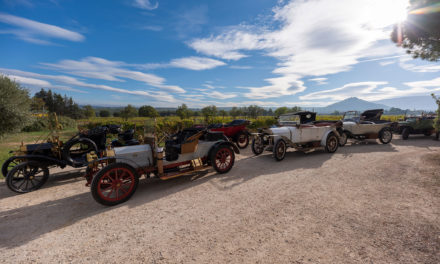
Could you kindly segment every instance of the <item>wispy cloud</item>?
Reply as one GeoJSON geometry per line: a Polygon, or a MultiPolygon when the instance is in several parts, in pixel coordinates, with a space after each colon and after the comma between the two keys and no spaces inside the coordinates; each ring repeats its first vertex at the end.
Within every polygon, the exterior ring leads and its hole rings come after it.
{"type": "Polygon", "coordinates": [[[409,55],[402,57],[401,57],[399,61],[399,66],[404,69],[408,71],[426,73],[435,72],[439,72],[440,70],[440,66],[438,63],[432,62],[423,62],[419,61],[419,63],[424,63],[420,65],[417,65],[413,63],[410,63],[414,61],[409,55]]]}
{"type": "Polygon", "coordinates": [[[302,78],[309,76],[320,76],[337,73],[349,70],[363,58],[369,59],[398,53],[397,49],[388,41],[384,44],[389,38],[390,25],[394,23],[393,18],[388,14],[389,10],[405,10],[407,3],[403,1],[385,0],[318,0],[314,1],[294,1],[275,7],[272,19],[276,27],[272,28],[256,25],[240,25],[225,28],[222,33],[204,38],[193,39],[188,45],[200,53],[228,60],[238,60],[252,55],[249,51],[262,50],[266,56],[274,57],[279,60],[278,67],[273,70],[276,77],[265,79],[268,85],[258,87],[247,87],[249,91],[245,96],[252,99],[260,99],[290,95],[302,92],[306,89],[302,78]]]}
{"type": "Polygon", "coordinates": [[[45,80],[40,79],[21,76],[10,74],[6,74],[9,78],[19,83],[25,87],[31,87],[41,89],[39,88],[53,89],[66,91],[83,93],[87,93],[87,92],[69,87],[70,86],[60,85],[55,85],[45,80]]]}
{"type": "Polygon", "coordinates": [[[232,65],[230,66],[229,67],[229,68],[233,69],[237,69],[244,70],[251,69],[254,67],[250,66],[244,66],[236,65],[232,65]]]}
{"type": "Polygon", "coordinates": [[[208,91],[210,92],[205,92],[204,95],[208,97],[214,98],[222,100],[223,99],[228,99],[232,98],[237,97],[237,94],[235,93],[226,93],[215,91],[208,91]]]}
{"type": "Polygon", "coordinates": [[[79,91],[70,87],[70,86],[79,87],[96,89],[124,94],[128,94],[132,95],[141,96],[163,102],[172,103],[177,102],[173,95],[167,92],[162,91],[140,90],[128,90],[107,85],[88,83],[77,79],[73,77],[62,75],[53,75],[41,74],[13,69],[0,68],[0,73],[10,76],[14,76],[17,81],[24,81],[23,85],[24,84],[42,88],[50,88],[59,89],[64,88],[64,90],[79,91]],[[50,86],[47,86],[47,82],[40,80],[51,80],[55,82],[60,84],[69,85],[69,86],[57,85],[53,85],[49,82],[50,86]]]}
{"type": "Polygon", "coordinates": [[[152,63],[141,65],[133,65],[146,69],[168,68],[172,67],[176,68],[180,68],[192,70],[205,70],[212,69],[217,67],[226,65],[226,63],[222,61],[209,58],[203,57],[190,56],[190,57],[177,58],[172,60],[168,63],[152,63]]]}
{"type": "Polygon", "coordinates": [[[180,93],[185,93],[184,89],[178,86],[165,84],[165,79],[156,75],[130,69],[131,65],[124,62],[107,60],[102,58],[94,57],[87,57],[80,60],[63,60],[57,63],[41,63],[44,67],[68,73],[73,75],[90,78],[113,81],[124,81],[124,79],[129,79],[145,83],[146,84],[166,91],[180,93]]]}
{"type": "Polygon", "coordinates": [[[147,26],[143,26],[139,27],[139,29],[144,30],[154,31],[158,32],[163,30],[164,29],[160,26],[156,25],[145,25],[147,26]]]}
{"type": "Polygon", "coordinates": [[[436,78],[434,79],[421,81],[407,82],[403,83],[404,87],[398,88],[389,86],[387,81],[373,82],[361,82],[349,83],[341,87],[311,93],[298,97],[302,100],[315,101],[338,101],[346,99],[350,97],[357,97],[362,99],[371,101],[417,95],[426,95],[431,93],[440,91],[440,78],[436,78]]]}
{"type": "Polygon", "coordinates": [[[21,39],[25,41],[34,43],[39,44],[50,44],[50,41],[47,39],[60,39],[77,42],[82,41],[86,38],[84,36],[76,32],[72,31],[56,26],[42,23],[28,19],[4,13],[0,13],[0,22],[12,26],[12,28],[6,29],[0,32],[0,34],[12,34],[21,39]]]}
{"type": "Polygon", "coordinates": [[[319,78],[312,78],[308,80],[311,81],[312,81],[319,85],[322,85],[327,84],[327,78],[321,77],[319,78]]]}
{"type": "Polygon", "coordinates": [[[133,6],[135,6],[135,7],[147,10],[153,10],[159,7],[159,3],[157,0],[154,4],[149,0],[134,0],[133,2],[133,6]]]}

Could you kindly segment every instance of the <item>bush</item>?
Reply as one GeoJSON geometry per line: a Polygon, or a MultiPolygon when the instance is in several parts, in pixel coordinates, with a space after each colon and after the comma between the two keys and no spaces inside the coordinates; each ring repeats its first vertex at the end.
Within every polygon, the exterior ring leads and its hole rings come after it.
{"type": "MultiPolygon", "coordinates": [[[[50,125],[53,123],[52,119],[49,117],[37,117],[39,118],[35,118],[33,122],[29,125],[23,128],[22,131],[27,132],[43,131],[52,129],[54,125],[50,125]]],[[[58,122],[61,126],[62,129],[73,129],[77,127],[77,124],[75,120],[68,117],[60,116],[58,118],[58,122]]]]}

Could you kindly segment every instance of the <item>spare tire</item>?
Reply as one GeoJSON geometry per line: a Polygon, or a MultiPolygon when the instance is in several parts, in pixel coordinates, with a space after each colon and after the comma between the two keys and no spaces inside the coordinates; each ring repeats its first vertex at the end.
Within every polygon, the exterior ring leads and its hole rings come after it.
{"type": "Polygon", "coordinates": [[[95,143],[91,139],[85,138],[78,138],[73,140],[68,141],[63,147],[62,157],[70,166],[75,167],[84,167],[87,163],[86,154],[92,151],[98,152],[98,149],[95,143]],[[72,148],[76,145],[79,145],[79,148],[72,148]]]}

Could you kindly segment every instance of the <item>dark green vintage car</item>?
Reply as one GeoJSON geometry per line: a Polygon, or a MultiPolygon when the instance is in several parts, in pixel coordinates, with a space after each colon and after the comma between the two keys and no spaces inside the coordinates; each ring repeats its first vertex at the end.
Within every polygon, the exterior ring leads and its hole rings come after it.
{"type": "Polygon", "coordinates": [[[408,139],[409,135],[412,134],[424,134],[425,136],[429,136],[433,134],[435,132],[434,125],[434,121],[435,117],[433,116],[417,116],[415,117],[408,117],[403,121],[399,121],[396,128],[395,132],[402,135],[402,139],[404,140],[408,139]]]}

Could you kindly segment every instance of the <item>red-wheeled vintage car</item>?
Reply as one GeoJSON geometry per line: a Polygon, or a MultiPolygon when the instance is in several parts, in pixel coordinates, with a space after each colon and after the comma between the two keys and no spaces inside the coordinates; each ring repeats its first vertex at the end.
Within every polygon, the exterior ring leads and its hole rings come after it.
{"type": "Polygon", "coordinates": [[[231,139],[236,143],[239,148],[243,149],[247,147],[249,143],[249,138],[250,134],[247,129],[247,125],[249,125],[251,121],[240,119],[236,119],[238,120],[234,120],[229,123],[225,124],[213,124],[208,126],[207,128],[212,131],[223,132],[227,137],[231,139]]]}

